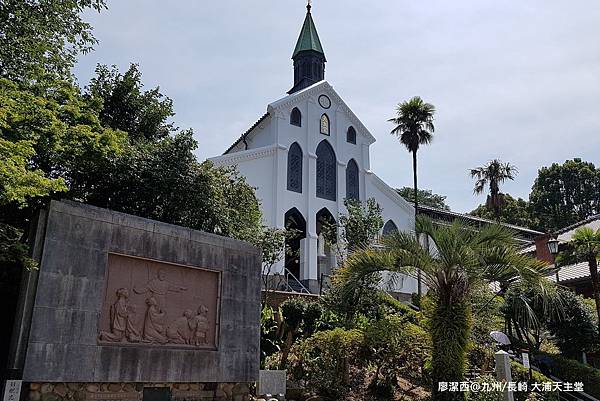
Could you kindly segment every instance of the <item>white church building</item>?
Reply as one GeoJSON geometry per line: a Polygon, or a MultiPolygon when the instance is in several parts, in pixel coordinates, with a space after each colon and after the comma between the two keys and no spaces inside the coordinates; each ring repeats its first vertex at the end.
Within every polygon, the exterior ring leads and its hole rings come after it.
{"type": "MultiPolygon", "coordinates": [[[[272,227],[297,229],[301,234],[288,244],[295,252],[276,266],[277,273],[296,278],[310,291],[318,293],[322,276],[329,275],[336,264],[334,251],[324,248],[321,230],[324,222],[337,222],[340,214],[345,213],[344,198],[354,198],[363,202],[372,197],[381,207],[385,224],[382,231],[401,230],[414,230],[414,208],[370,169],[370,147],[375,141],[374,137],[324,77],[326,58],[312,18],[310,4],[292,57],[294,66],[294,84],[287,95],[269,104],[266,112],[221,155],[210,159],[216,166],[236,166],[251,186],[255,187],[262,209],[265,224],[272,227]]],[[[402,294],[410,294],[417,291],[416,281],[408,276],[395,281],[393,291],[402,294]]]]}

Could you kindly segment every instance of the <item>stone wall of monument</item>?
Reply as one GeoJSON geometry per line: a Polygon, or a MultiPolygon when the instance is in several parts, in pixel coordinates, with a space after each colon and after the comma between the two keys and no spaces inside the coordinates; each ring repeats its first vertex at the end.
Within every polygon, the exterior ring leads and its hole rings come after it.
{"type": "Polygon", "coordinates": [[[25,395],[27,401],[142,401],[144,397],[144,391],[153,390],[166,390],[170,395],[171,401],[247,401],[251,399],[249,386],[243,383],[148,383],[144,384],[128,383],[60,383],[30,383],[25,395]]]}
{"type": "MultiPolygon", "coordinates": [[[[195,386],[217,386],[213,390],[197,389],[192,391],[216,391],[227,383],[248,383],[257,380],[259,366],[260,272],[260,250],[244,242],[77,203],[53,201],[37,232],[44,233],[42,240],[36,241],[36,252],[41,255],[31,320],[22,369],[24,381],[34,383],[67,383],[53,386],[63,392],[65,387],[75,396],[83,391],[75,383],[86,383],[86,390],[96,388],[93,383],[110,383],[123,389],[143,387],[142,383],[191,383],[195,386]]],[[[182,389],[173,384],[173,396],[182,389]]],[[[39,390],[32,388],[33,396],[39,390]]]]}

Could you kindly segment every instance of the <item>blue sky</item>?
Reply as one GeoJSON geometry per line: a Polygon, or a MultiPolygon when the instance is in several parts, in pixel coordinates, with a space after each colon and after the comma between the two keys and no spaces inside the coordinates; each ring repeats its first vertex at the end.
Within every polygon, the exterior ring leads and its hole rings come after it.
{"type": "MultiPolygon", "coordinates": [[[[596,0],[498,0],[494,1],[468,0],[446,1],[382,0],[369,2],[354,0],[313,0],[313,16],[327,57],[326,78],[378,140],[371,148],[371,168],[391,186],[412,185],[411,157],[389,133],[395,105],[417,94],[437,107],[435,142],[419,151],[419,186],[444,195],[454,211],[470,211],[486,197],[474,197],[468,170],[496,157],[514,164],[521,170],[516,180],[505,185],[502,191],[527,198],[539,167],[579,156],[600,165],[600,3],[596,0]]],[[[291,55],[305,14],[304,0],[230,0],[206,1],[108,0],[109,11],[86,14],[100,42],[95,51],[82,57],[74,72],[82,85],[87,83],[97,63],[118,65],[124,71],[131,62],[139,63],[146,87],[160,86],[162,92],[174,100],[177,125],[182,128],[193,128],[200,145],[197,154],[201,160],[221,153],[266,110],[267,104],[285,95],[293,80],[291,55]]]]}

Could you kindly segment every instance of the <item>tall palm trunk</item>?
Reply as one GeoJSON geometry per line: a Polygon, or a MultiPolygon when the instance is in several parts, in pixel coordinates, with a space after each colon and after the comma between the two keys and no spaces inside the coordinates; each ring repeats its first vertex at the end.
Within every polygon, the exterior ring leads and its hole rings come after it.
{"type": "Polygon", "coordinates": [[[432,312],[430,333],[432,340],[432,377],[433,381],[432,392],[434,401],[464,401],[466,395],[462,392],[439,391],[439,383],[464,381],[466,368],[467,348],[470,334],[471,320],[471,310],[468,302],[455,303],[439,298],[432,312]]]}
{"type": "Polygon", "coordinates": [[[598,316],[599,322],[599,332],[600,330],[600,286],[598,274],[598,263],[595,254],[588,256],[588,262],[590,274],[592,281],[593,293],[596,307],[596,311],[598,316]]]}
{"type": "MultiPolygon", "coordinates": [[[[418,214],[418,195],[417,172],[417,152],[415,149],[412,153],[413,159],[413,173],[414,195],[415,221],[418,214]]],[[[417,293],[419,297],[422,295],[422,286],[421,273],[419,269],[417,272],[417,293]]]]}

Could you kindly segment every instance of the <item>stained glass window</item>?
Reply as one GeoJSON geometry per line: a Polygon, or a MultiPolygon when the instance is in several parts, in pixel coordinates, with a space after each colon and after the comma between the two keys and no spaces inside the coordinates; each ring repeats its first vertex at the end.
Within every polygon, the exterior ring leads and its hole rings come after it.
{"type": "Polygon", "coordinates": [[[321,116],[320,123],[320,133],[324,135],[330,135],[330,122],[328,117],[325,113],[321,116]]]}
{"type": "Polygon", "coordinates": [[[347,131],[347,142],[349,143],[356,144],[356,133],[355,129],[351,126],[350,126],[347,131]]]}
{"type": "Polygon", "coordinates": [[[352,199],[359,200],[359,170],[356,162],[352,158],[348,163],[346,170],[346,198],[352,199]]]}
{"type": "Polygon", "coordinates": [[[300,111],[298,108],[294,108],[291,113],[290,116],[290,124],[293,125],[300,127],[301,126],[301,122],[302,116],[300,111]]]}
{"type": "Polygon", "coordinates": [[[390,234],[397,232],[398,232],[398,229],[396,225],[392,220],[388,220],[385,224],[383,228],[383,234],[384,236],[390,234]]]}
{"type": "Polygon", "coordinates": [[[295,141],[290,147],[288,152],[287,175],[287,189],[291,191],[302,193],[302,165],[303,153],[299,145],[295,141]]]}
{"type": "Polygon", "coordinates": [[[336,199],[337,184],[336,165],[336,157],[333,149],[329,143],[324,140],[318,146],[316,152],[317,157],[316,186],[316,193],[317,197],[335,201],[336,199]]]}

